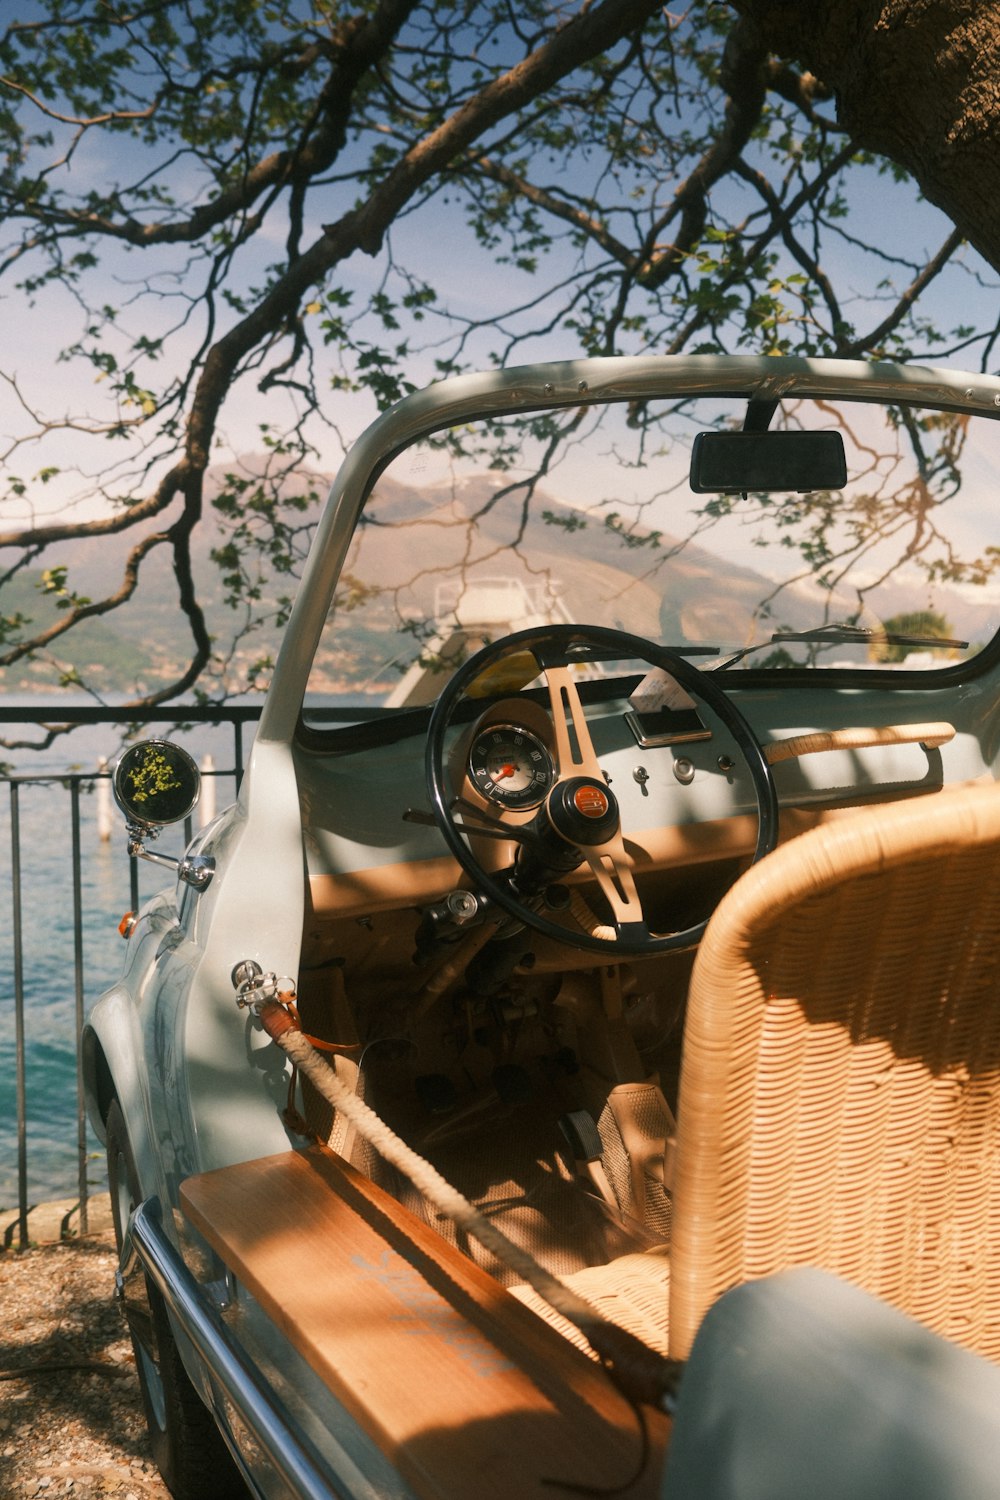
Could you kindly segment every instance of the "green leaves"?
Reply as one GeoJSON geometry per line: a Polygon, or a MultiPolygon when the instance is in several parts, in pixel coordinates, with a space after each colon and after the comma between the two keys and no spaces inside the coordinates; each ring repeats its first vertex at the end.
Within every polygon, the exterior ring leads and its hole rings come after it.
{"type": "Polygon", "coordinates": [[[631,550],[647,548],[653,552],[662,545],[662,532],[658,530],[647,530],[633,520],[629,521],[617,512],[611,512],[604,517],[605,530],[615,535],[621,544],[631,550]]]}
{"type": "Polygon", "coordinates": [[[68,567],[64,565],[55,565],[42,571],[40,582],[36,586],[41,594],[51,597],[59,610],[69,610],[85,607],[92,602],[90,597],[77,593],[68,586],[68,567]]]}

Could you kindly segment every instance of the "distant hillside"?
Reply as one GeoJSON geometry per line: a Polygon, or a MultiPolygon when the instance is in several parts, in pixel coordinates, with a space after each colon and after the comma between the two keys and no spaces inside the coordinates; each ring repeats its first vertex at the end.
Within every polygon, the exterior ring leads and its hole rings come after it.
{"type": "MultiPolygon", "coordinates": [[[[41,661],[22,661],[0,672],[0,691],[11,693],[49,689],[58,684],[58,666],[77,670],[102,694],[131,695],[149,691],[176,676],[187,662],[191,639],[187,622],[179,607],[177,585],[167,547],[157,547],[144,560],[137,594],[118,610],[82,623],[54,641],[41,661]]],[[[226,606],[220,568],[211,560],[211,552],[229,539],[210,503],[224,483],[223,473],[210,471],[206,486],[206,514],[193,537],[193,567],[199,597],[209,629],[220,653],[229,654],[235,633],[246,623],[244,615],[226,606]]],[[[69,585],[79,594],[97,599],[120,586],[124,561],[137,536],[95,537],[50,549],[45,567],[67,566],[69,585]]],[[[31,618],[37,628],[58,618],[57,600],[40,591],[41,570],[20,571],[0,592],[0,608],[6,616],[18,611],[31,618]]],[[[249,663],[275,650],[281,630],[254,627],[236,649],[225,675],[228,690],[237,690],[249,663]]],[[[272,611],[275,597],[294,591],[294,580],[285,576],[264,585],[257,615],[272,611]]],[[[301,483],[313,486],[325,497],[330,477],[310,472],[301,483]]],[[[260,472],[264,462],[249,456],[235,466],[248,476],[260,472]]],[[[161,528],[174,518],[173,510],[157,522],[161,528]]],[[[307,518],[294,513],[296,525],[307,518]]],[[[2,559],[10,566],[12,553],[2,559]]]]}
{"type": "MultiPolygon", "coordinates": [[[[467,581],[497,576],[520,580],[527,590],[557,596],[568,617],[585,621],[599,613],[625,630],[673,643],[708,641],[726,649],[734,642],[734,620],[749,619],[772,587],[764,574],[716,556],[708,548],[664,534],[628,536],[599,517],[585,516],[549,494],[537,491],[527,512],[494,504],[500,479],[493,473],[418,489],[384,476],[346,571],[336,649],[323,651],[317,665],[331,690],[367,690],[392,683],[425,623],[442,611],[439,592],[445,576],[461,564],[467,581]],[[393,586],[374,597],[364,593],[375,577],[393,586]],[[472,539],[467,518],[479,516],[477,535],[472,539]]],[[[189,638],[167,552],[158,548],[144,565],[139,595],[120,610],[81,625],[53,644],[50,661],[22,662],[0,674],[0,691],[27,693],[56,685],[60,669],[78,672],[101,693],[120,695],[148,691],[176,675],[188,657],[189,638]]],[[[282,631],[271,618],[277,598],[294,592],[294,578],[261,565],[261,597],[250,615],[227,607],[221,573],[210,556],[229,536],[211,507],[195,536],[194,568],[202,607],[224,666],[219,669],[228,691],[243,689],[251,664],[276,652],[282,631]]],[[[73,589],[95,597],[118,585],[129,539],[91,539],[47,561],[68,566],[73,589]]],[[[57,601],[39,591],[40,573],[23,570],[3,589],[0,606],[6,615],[19,610],[40,624],[57,617],[57,601]]],[[[934,604],[963,638],[981,641],[992,629],[995,610],[939,589],[934,604]]],[[[815,599],[791,589],[783,592],[776,626],[798,630],[816,622],[815,599]]],[[[880,600],[885,615],[914,607],[913,594],[890,586],[880,600]]],[[[326,492],[327,478],[311,473],[293,481],[326,492]]],[[[255,461],[246,459],[242,471],[252,475],[255,461]]],[[[310,519],[295,511],[295,525],[310,519]]],[[[211,495],[222,480],[212,475],[211,495]]]]}

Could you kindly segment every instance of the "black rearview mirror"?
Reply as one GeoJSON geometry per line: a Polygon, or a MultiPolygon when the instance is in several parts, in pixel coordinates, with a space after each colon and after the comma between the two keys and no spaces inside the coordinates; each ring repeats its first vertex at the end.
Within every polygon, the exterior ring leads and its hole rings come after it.
{"type": "Polygon", "coordinates": [[[776,431],[758,432],[707,431],[696,435],[692,448],[689,485],[694,493],[802,492],[843,488],[847,482],[846,459],[842,434],[838,431],[776,431]]]}

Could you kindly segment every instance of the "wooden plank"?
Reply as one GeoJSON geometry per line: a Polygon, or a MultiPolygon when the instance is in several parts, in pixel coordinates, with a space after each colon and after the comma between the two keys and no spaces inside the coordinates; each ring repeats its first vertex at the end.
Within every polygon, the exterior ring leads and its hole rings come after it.
{"type": "Polygon", "coordinates": [[[183,1183],[181,1197],[186,1215],[353,1416],[426,1500],[553,1500],[553,1485],[614,1488],[622,1497],[658,1496],[669,1419],[647,1409],[651,1455],[638,1478],[642,1446],[637,1416],[598,1367],[423,1223],[324,1147],[311,1147],[207,1173],[183,1183]]]}

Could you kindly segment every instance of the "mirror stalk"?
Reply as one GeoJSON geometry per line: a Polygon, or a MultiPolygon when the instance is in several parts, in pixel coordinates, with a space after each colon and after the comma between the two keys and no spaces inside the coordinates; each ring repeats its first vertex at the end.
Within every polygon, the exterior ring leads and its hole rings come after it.
{"type": "Polygon", "coordinates": [[[215,861],[212,856],[200,855],[185,855],[180,859],[149,850],[144,845],[143,836],[149,834],[150,829],[134,825],[128,825],[128,852],[131,857],[139,858],[174,871],[178,880],[202,891],[211,883],[215,870],[215,861]]]}

